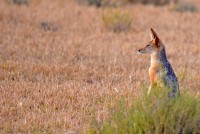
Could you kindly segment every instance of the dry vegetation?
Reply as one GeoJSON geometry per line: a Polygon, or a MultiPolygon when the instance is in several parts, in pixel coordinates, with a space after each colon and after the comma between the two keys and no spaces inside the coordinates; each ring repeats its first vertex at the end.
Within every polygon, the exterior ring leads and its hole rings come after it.
{"type": "MultiPolygon", "coordinates": [[[[137,54],[137,50],[149,40],[149,28],[152,27],[159,33],[166,46],[168,57],[179,79],[181,92],[188,90],[195,97],[200,96],[200,49],[199,44],[200,26],[199,28],[200,17],[198,12],[192,13],[179,13],[170,11],[168,6],[162,7],[158,7],[138,5],[128,5],[122,8],[133,16],[133,22],[130,29],[125,32],[115,33],[105,28],[102,19],[102,9],[91,6],[81,5],[69,0],[45,0],[41,1],[37,0],[33,1],[28,5],[24,5],[18,6],[1,0],[0,5],[0,107],[0,133],[25,133],[29,132],[34,133],[51,132],[49,133],[66,132],[84,132],[94,118],[97,118],[101,123],[108,115],[108,107],[116,107],[116,101],[123,97],[128,103],[134,97],[138,97],[141,93],[141,87],[149,84],[148,75],[148,69],[150,62],[150,57],[147,55],[141,55],[137,54]]],[[[192,0],[196,5],[200,4],[199,0],[192,0]]]]}

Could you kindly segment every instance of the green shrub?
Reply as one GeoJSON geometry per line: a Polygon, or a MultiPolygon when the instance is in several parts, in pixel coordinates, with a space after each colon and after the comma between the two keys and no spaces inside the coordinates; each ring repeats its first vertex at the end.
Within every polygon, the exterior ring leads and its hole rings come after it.
{"type": "Polygon", "coordinates": [[[119,134],[117,133],[126,134],[166,134],[195,134],[200,133],[200,100],[191,96],[187,94],[183,94],[177,98],[169,99],[167,96],[167,92],[160,89],[154,89],[149,96],[145,93],[141,96],[139,100],[134,100],[132,106],[128,106],[124,103],[119,104],[119,108],[114,110],[110,110],[110,117],[107,121],[102,124],[94,125],[93,124],[87,133],[94,134],[92,133],[109,134],[119,134]]]}
{"type": "Polygon", "coordinates": [[[131,28],[132,20],[132,15],[126,12],[123,12],[119,10],[114,10],[110,9],[105,11],[104,10],[102,17],[103,22],[106,28],[115,32],[127,31],[128,30],[131,28]]]}

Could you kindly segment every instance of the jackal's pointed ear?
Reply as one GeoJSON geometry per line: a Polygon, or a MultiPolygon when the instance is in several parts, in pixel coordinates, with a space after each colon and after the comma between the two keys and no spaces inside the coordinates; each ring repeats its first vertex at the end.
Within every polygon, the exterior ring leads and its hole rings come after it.
{"type": "Polygon", "coordinates": [[[152,38],[150,39],[155,41],[155,45],[158,45],[159,43],[159,38],[156,32],[151,28],[150,31],[151,29],[150,35],[151,37],[152,38]]]}
{"type": "Polygon", "coordinates": [[[158,38],[159,40],[159,38],[156,32],[151,28],[151,30],[150,28],[151,32],[150,35],[152,40],[156,38],[158,38]]]}

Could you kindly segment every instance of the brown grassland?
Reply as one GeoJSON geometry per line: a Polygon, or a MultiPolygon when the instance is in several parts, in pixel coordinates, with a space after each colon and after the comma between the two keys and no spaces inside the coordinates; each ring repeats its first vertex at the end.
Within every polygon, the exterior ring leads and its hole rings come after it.
{"type": "MultiPolygon", "coordinates": [[[[0,2],[0,108],[0,133],[44,133],[48,132],[52,133],[65,132],[84,132],[89,126],[92,120],[96,118],[100,122],[104,121],[108,115],[108,107],[117,107],[116,103],[120,98],[124,98],[127,102],[131,101],[133,97],[139,97],[143,86],[148,87],[149,83],[148,69],[150,64],[150,56],[137,54],[137,50],[145,45],[149,39],[149,30],[152,26],[157,32],[166,46],[167,56],[173,67],[179,80],[181,93],[188,89],[194,97],[200,97],[200,31],[200,16],[199,12],[191,13],[187,12],[181,13],[171,11],[169,6],[157,7],[150,5],[131,4],[119,8],[130,13],[133,17],[133,21],[129,31],[116,33],[105,28],[102,19],[103,8],[98,8],[91,6],[81,5],[72,0],[35,0],[29,5],[18,6],[2,0],[0,2]]],[[[199,10],[200,0],[193,0],[192,2],[197,5],[199,10]]]]}

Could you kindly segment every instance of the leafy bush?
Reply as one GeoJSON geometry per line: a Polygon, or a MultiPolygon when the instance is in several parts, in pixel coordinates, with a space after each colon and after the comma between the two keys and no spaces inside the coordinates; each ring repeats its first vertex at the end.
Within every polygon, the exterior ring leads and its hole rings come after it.
{"type": "Polygon", "coordinates": [[[146,94],[142,95],[139,100],[134,100],[132,106],[129,107],[124,103],[119,104],[119,108],[114,110],[110,110],[110,117],[107,121],[102,124],[97,123],[90,128],[87,133],[89,134],[98,133],[107,134],[120,133],[125,134],[129,133],[136,134],[143,134],[147,133],[151,134],[155,133],[160,134],[172,134],[177,133],[175,134],[180,134],[184,133],[185,134],[200,133],[200,100],[191,96],[187,94],[183,94],[176,98],[170,100],[167,96],[167,92],[160,89],[154,89],[149,96],[146,94]]]}
{"type": "Polygon", "coordinates": [[[109,10],[104,11],[102,17],[103,22],[107,29],[112,30],[112,31],[117,32],[126,31],[130,29],[132,22],[132,15],[126,12],[123,12],[119,10],[113,10],[109,9],[109,10]]]}
{"type": "Polygon", "coordinates": [[[197,7],[194,5],[190,3],[181,3],[183,4],[179,4],[173,5],[175,6],[171,9],[174,11],[181,12],[196,12],[197,11],[197,7]]]}

